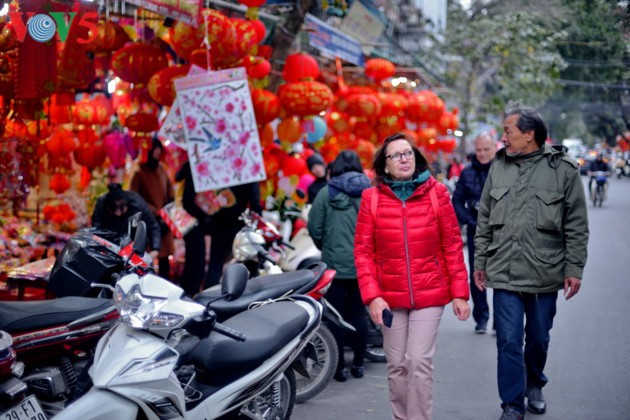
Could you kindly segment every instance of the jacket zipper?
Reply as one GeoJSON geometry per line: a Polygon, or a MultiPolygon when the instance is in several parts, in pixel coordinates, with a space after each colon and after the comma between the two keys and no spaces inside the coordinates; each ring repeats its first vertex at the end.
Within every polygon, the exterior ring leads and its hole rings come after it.
{"type": "Polygon", "coordinates": [[[406,202],[404,201],[402,202],[403,212],[403,226],[404,240],[407,271],[408,284],[410,295],[410,299],[411,307],[413,308],[415,307],[414,303],[412,286],[410,268],[410,263],[409,252],[407,231],[406,214],[406,202]]]}
{"type": "Polygon", "coordinates": [[[444,281],[442,272],[440,267],[439,260],[437,256],[434,256],[434,258],[438,272],[440,276],[440,283],[443,288],[444,285],[444,281]]]}

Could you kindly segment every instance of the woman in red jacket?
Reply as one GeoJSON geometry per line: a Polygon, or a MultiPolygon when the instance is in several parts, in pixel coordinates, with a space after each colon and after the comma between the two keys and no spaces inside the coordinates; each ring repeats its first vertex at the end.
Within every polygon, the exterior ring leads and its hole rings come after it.
{"type": "Polygon", "coordinates": [[[463,246],[457,220],[446,187],[431,177],[425,157],[404,134],[398,133],[387,138],[376,154],[373,165],[376,175],[374,187],[364,190],[358,216],[355,237],[355,261],[362,298],[369,307],[371,318],[382,326],[384,309],[393,314],[391,327],[383,328],[384,348],[387,357],[389,390],[394,419],[432,419],[433,356],[435,352],[438,327],[445,305],[452,301],[453,310],[458,319],[466,320],[471,312],[467,302],[469,297],[468,278],[463,256],[463,246]]]}

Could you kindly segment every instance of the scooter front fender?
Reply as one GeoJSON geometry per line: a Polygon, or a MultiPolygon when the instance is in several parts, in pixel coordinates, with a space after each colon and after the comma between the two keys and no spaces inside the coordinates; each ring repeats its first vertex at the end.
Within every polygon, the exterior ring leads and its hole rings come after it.
{"type": "Polygon", "coordinates": [[[123,419],[135,419],[138,412],[138,406],[133,402],[109,390],[97,388],[92,388],[88,393],[67,407],[56,416],[54,420],[74,420],[78,419],[85,420],[100,420],[123,419]]]}

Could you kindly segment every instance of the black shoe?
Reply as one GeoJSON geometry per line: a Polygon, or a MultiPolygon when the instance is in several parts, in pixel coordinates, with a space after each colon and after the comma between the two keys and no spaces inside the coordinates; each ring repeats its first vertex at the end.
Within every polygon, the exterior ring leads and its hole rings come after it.
{"type": "Polygon", "coordinates": [[[524,414],[511,407],[507,406],[505,406],[504,410],[499,420],[523,420],[524,418],[524,414]]]}
{"type": "Polygon", "coordinates": [[[542,393],[542,389],[532,386],[528,386],[526,390],[526,396],[528,400],[527,406],[527,410],[535,414],[544,414],[546,411],[546,402],[542,393]]]}
{"type": "Polygon", "coordinates": [[[355,366],[353,365],[350,370],[350,374],[351,373],[353,377],[358,378],[363,378],[364,376],[364,367],[362,366],[355,366]]]}
{"type": "Polygon", "coordinates": [[[348,369],[344,368],[344,369],[339,370],[335,373],[333,377],[336,381],[340,382],[344,382],[348,380],[349,374],[348,369]]]}
{"type": "Polygon", "coordinates": [[[486,334],[487,327],[487,323],[485,322],[480,322],[479,324],[478,322],[475,328],[475,333],[478,334],[486,334]]]}

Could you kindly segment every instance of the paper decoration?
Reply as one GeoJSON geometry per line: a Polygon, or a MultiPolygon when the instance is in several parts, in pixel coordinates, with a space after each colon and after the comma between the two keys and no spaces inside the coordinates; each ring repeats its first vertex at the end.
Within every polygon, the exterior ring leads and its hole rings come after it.
{"type": "Polygon", "coordinates": [[[198,223],[197,219],[192,216],[188,213],[185,210],[182,206],[175,203],[176,202],[170,202],[157,212],[159,215],[173,233],[176,238],[180,239],[196,226],[198,223]]]}
{"type": "Polygon", "coordinates": [[[224,208],[231,207],[236,204],[236,199],[233,193],[229,188],[215,191],[213,190],[197,193],[195,197],[195,202],[206,214],[211,215],[224,208]]]}
{"type": "Polygon", "coordinates": [[[266,179],[261,147],[245,67],[225,70],[180,78],[174,81],[177,93],[177,100],[181,113],[189,158],[196,192],[213,190],[253,182],[261,181],[266,179]]]}

